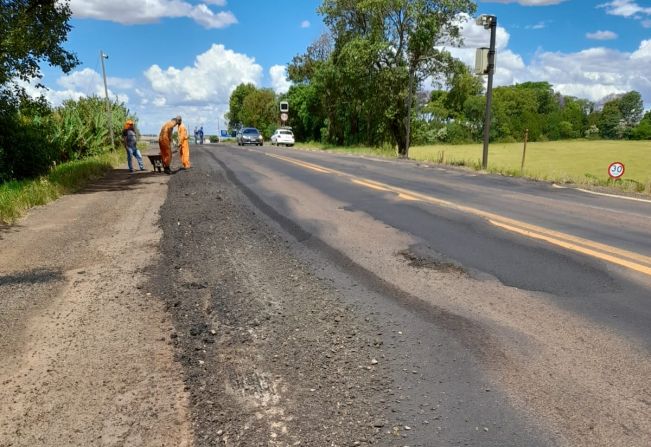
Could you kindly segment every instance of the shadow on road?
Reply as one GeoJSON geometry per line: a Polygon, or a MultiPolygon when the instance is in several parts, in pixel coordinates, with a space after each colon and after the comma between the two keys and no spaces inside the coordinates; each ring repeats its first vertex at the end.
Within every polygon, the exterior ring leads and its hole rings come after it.
{"type": "Polygon", "coordinates": [[[129,172],[127,169],[114,169],[106,174],[105,176],[89,185],[77,192],[77,194],[89,194],[99,192],[119,191],[141,189],[140,184],[147,179],[158,176],[161,177],[166,175],[149,170],[129,172]]]}
{"type": "Polygon", "coordinates": [[[0,286],[17,285],[30,285],[60,281],[64,279],[61,270],[41,269],[36,269],[34,270],[27,271],[6,275],[0,276],[0,286]]]}

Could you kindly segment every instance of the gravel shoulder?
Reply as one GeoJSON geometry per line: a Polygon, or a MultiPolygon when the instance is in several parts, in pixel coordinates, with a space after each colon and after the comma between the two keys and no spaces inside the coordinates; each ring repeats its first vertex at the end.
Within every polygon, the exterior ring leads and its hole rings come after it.
{"type": "Polygon", "coordinates": [[[89,188],[32,211],[15,226],[3,229],[0,235],[0,358],[0,446],[107,446],[130,445],[184,446],[191,444],[192,432],[187,411],[188,398],[181,379],[182,371],[174,361],[172,347],[165,341],[170,327],[163,305],[145,286],[144,268],[155,262],[161,233],[157,227],[158,211],[165,197],[167,178],[146,173],[131,176],[124,170],[116,170],[89,188]]]}

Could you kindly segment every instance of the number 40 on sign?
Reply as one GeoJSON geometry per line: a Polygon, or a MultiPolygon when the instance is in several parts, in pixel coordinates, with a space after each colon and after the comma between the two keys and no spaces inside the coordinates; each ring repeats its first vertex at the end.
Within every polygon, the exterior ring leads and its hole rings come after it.
{"type": "Polygon", "coordinates": [[[613,179],[617,179],[621,178],[624,174],[625,170],[625,167],[623,163],[619,162],[614,162],[610,164],[608,168],[608,172],[609,176],[613,179]]]}

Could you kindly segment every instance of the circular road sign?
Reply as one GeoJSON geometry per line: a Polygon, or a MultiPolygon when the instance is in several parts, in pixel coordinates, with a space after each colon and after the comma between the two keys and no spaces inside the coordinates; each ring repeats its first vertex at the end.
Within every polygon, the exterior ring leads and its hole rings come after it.
{"type": "Polygon", "coordinates": [[[280,116],[282,121],[287,121],[288,119],[288,114],[286,113],[281,113],[281,115],[280,116]]]}
{"type": "Polygon", "coordinates": [[[624,174],[625,170],[625,167],[623,163],[619,162],[614,162],[610,164],[608,168],[608,172],[609,176],[613,179],[617,179],[621,178],[624,174]]]}

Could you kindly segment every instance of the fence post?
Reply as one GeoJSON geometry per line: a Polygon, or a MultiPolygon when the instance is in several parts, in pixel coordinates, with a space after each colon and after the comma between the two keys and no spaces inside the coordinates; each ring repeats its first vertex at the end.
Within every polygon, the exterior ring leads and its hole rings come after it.
{"type": "Polygon", "coordinates": [[[524,165],[525,165],[526,151],[527,144],[528,138],[528,129],[525,130],[524,141],[523,152],[522,156],[521,167],[521,175],[523,175],[524,165]]]}

